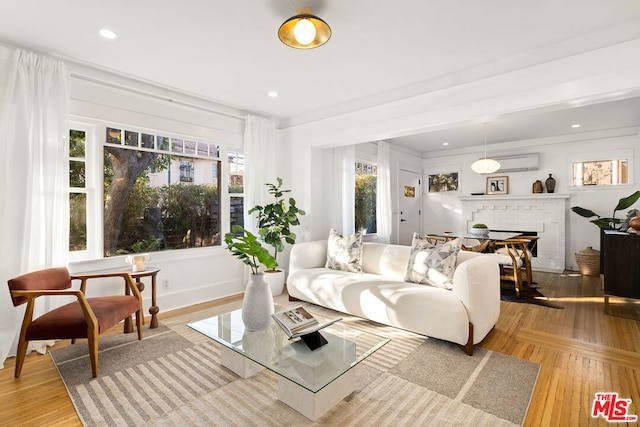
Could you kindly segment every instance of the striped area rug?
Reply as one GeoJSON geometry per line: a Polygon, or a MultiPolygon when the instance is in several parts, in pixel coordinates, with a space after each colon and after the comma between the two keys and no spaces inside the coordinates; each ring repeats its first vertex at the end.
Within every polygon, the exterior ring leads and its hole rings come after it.
{"type": "MultiPolygon", "coordinates": [[[[277,399],[277,375],[265,370],[245,380],[219,365],[219,345],[185,325],[190,322],[203,319],[239,307],[240,303],[231,304],[163,321],[160,328],[153,330],[145,329],[145,338],[141,343],[131,334],[115,334],[100,339],[100,377],[91,379],[86,344],[79,344],[52,351],[51,355],[63,379],[81,420],[86,426],[253,426],[314,425],[349,426],[374,425],[387,426],[450,425],[510,426],[523,424],[540,365],[477,348],[473,357],[467,356],[455,345],[344,315],[312,305],[306,307],[315,314],[327,317],[342,316],[355,328],[391,338],[390,342],[356,367],[357,390],[316,422],[312,422],[277,399]]],[[[287,306],[287,300],[279,296],[276,302],[287,306]]]]}

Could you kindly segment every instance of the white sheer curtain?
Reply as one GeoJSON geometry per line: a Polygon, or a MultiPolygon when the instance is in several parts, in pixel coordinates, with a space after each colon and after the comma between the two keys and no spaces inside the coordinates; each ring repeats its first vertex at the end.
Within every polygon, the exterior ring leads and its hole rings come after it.
{"type": "MultiPolygon", "coordinates": [[[[0,363],[4,363],[7,356],[14,355],[25,306],[13,307],[6,283],[11,278],[26,272],[53,266],[67,265],[69,216],[68,211],[68,169],[67,165],[69,76],[66,66],[60,61],[23,51],[0,46],[0,161],[2,178],[0,182],[0,260],[0,363]]],[[[58,300],[44,299],[36,307],[36,316],[60,304],[58,300]]],[[[51,342],[33,342],[29,349],[44,353],[51,342]]]]}
{"type": "Polygon", "coordinates": [[[277,177],[277,160],[276,155],[278,151],[275,124],[273,120],[249,114],[246,119],[244,137],[245,173],[244,178],[245,206],[245,228],[252,232],[256,232],[255,215],[246,215],[249,209],[258,204],[262,205],[266,203],[269,197],[265,183],[275,183],[277,177]]]}
{"type": "MultiPolygon", "coordinates": [[[[333,148],[333,167],[335,172],[333,178],[331,189],[331,226],[344,236],[354,233],[355,219],[355,146],[351,145],[352,146],[338,147],[333,148]]],[[[330,231],[327,230],[327,237],[330,231]]]]}
{"type": "Polygon", "coordinates": [[[377,188],[376,211],[377,241],[383,243],[389,243],[392,230],[392,210],[391,199],[390,176],[390,151],[389,144],[385,141],[378,141],[377,146],[377,188]]]}

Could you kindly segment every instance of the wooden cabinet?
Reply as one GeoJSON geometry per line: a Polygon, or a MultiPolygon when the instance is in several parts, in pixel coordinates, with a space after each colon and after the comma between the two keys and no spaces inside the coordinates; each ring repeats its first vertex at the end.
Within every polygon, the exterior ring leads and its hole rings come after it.
{"type": "Polygon", "coordinates": [[[603,236],[603,247],[601,248],[603,255],[604,291],[605,299],[605,312],[608,313],[608,296],[615,296],[640,299],[640,235],[624,233],[616,234],[605,234],[603,236]]]}

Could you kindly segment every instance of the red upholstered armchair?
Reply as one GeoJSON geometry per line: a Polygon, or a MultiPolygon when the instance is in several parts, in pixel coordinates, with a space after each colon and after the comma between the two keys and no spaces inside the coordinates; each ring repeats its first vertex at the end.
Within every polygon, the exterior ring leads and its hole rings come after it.
{"type": "Polygon", "coordinates": [[[119,322],[135,313],[138,333],[138,339],[142,339],[142,297],[129,273],[125,272],[95,274],[72,277],[67,269],[63,267],[46,269],[25,274],[7,281],[14,307],[27,303],[25,314],[20,333],[18,345],[15,372],[15,377],[19,378],[26,354],[28,342],[32,340],[70,339],[75,343],[75,338],[87,338],[93,377],[98,377],[98,336],[119,322]],[[85,297],[87,278],[123,277],[125,284],[125,294],[90,298],[85,297]],[[75,296],[77,300],[53,310],[35,319],[33,317],[35,298],[52,295],[68,295],[75,296]],[[70,289],[73,279],[81,280],[80,290],[70,289]]]}

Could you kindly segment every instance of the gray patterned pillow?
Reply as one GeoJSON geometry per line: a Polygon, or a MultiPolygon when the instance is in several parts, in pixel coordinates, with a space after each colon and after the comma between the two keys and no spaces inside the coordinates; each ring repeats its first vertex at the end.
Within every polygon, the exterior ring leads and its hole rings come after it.
{"type": "Polygon", "coordinates": [[[416,233],[414,233],[411,251],[405,281],[435,286],[447,289],[452,289],[453,285],[452,281],[457,259],[457,255],[460,250],[462,242],[461,238],[437,245],[435,245],[422,238],[416,233]]]}
{"type": "Polygon", "coordinates": [[[362,234],[360,231],[348,237],[344,237],[332,228],[328,240],[327,259],[325,267],[331,269],[344,271],[362,273],[361,263],[362,255],[362,234]]]}

